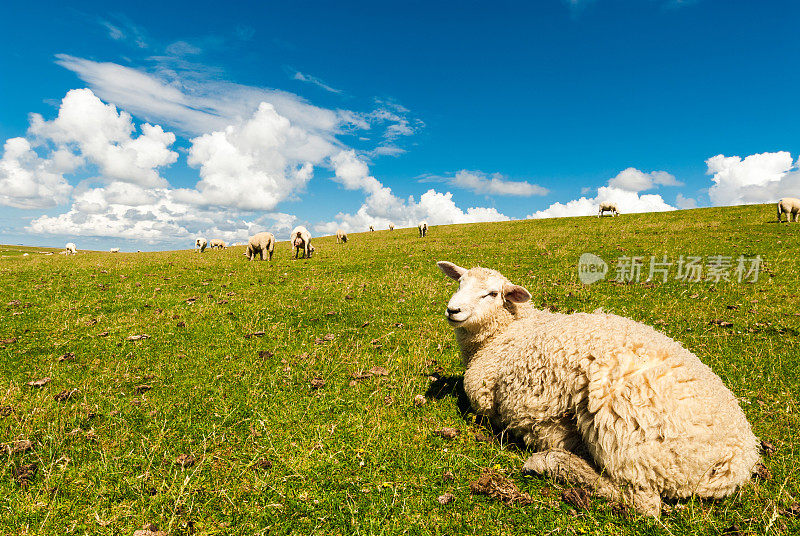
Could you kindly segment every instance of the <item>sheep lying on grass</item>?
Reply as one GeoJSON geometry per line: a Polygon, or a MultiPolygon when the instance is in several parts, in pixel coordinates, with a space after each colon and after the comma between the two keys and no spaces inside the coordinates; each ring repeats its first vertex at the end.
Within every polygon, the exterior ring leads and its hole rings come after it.
{"type": "Polygon", "coordinates": [[[611,202],[602,202],[599,206],[598,217],[603,216],[606,211],[611,212],[612,217],[618,216],[619,212],[615,203],[611,202]]]}
{"type": "Polygon", "coordinates": [[[204,238],[197,238],[195,244],[196,251],[199,253],[203,253],[207,246],[207,240],[204,238]]]}
{"type": "Polygon", "coordinates": [[[427,222],[423,221],[418,224],[419,237],[423,237],[427,236],[428,226],[427,222]]]}
{"type": "Polygon", "coordinates": [[[311,245],[311,235],[307,229],[303,226],[296,226],[293,230],[290,236],[290,242],[295,252],[294,257],[297,260],[300,250],[303,249],[303,258],[310,258],[314,250],[314,249],[311,245]]]}
{"type": "Polygon", "coordinates": [[[347,234],[343,231],[341,229],[337,230],[336,237],[337,243],[346,243],[348,240],[347,234]]]}
{"type": "Polygon", "coordinates": [[[227,247],[225,242],[223,240],[219,239],[212,239],[210,242],[210,248],[212,249],[216,248],[220,249],[224,249],[227,247]]]}
{"type": "Polygon", "coordinates": [[[112,253],[118,253],[120,252],[120,248],[116,247],[114,248],[110,248],[109,252],[112,253]]]}
{"type": "Polygon", "coordinates": [[[468,270],[445,261],[437,264],[446,275],[459,281],[459,288],[447,304],[447,320],[454,328],[465,367],[464,388],[474,410],[524,440],[526,444],[540,451],[525,461],[524,472],[546,474],[563,481],[592,488],[600,496],[632,505],[640,513],[659,516],[662,497],[681,498],[692,496],[719,498],[732,494],[749,480],[760,458],[759,443],[736,399],[714,372],[680,344],[648,326],[623,317],[601,313],[558,314],[536,309],[526,302],[532,297],[526,289],[512,283],[497,271],[478,267],[468,270]]]}
{"type": "Polygon", "coordinates": [[[778,200],[777,209],[778,223],[782,222],[782,214],[786,214],[787,219],[787,223],[792,221],[796,222],[799,221],[800,205],[800,199],[789,197],[778,200]]]}
{"type": "Polygon", "coordinates": [[[266,256],[271,262],[275,245],[275,239],[273,234],[268,232],[260,232],[250,238],[244,254],[249,260],[253,260],[259,255],[261,260],[266,260],[266,256]]]}
{"type": "Polygon", "coordinates": [[[71,242],[65,245],[65,254],[69,255],[71,254],[73,255],[77,253],[77,249],[75,244],[71,242]]]}

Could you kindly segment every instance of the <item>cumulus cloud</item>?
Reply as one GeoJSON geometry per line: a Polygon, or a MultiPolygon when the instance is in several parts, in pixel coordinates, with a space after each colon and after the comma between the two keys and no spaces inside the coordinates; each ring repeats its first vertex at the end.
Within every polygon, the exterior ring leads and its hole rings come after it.
{"type": "Polygon", "coordinates": [[[790,153],[785,151],[749,155],[743,159],[738,156],[727,157],[722,154],[706,159],[707,171],[713,183],[708,192],[712,204],[719,206],[773,202],[784,196],[797,196],[800,191],[800,172],[790,153]]]}
{"type": "Polygon", "coordinates": [[[655,171],[646,173],[632,167],[628,167],[613,178],[609,180],[608,185],[612,187],[627,191],[635,192],[646,191],[661,186],[682,186],[684,183],[677,181],[675,177],[669,173],[664,171],[655,171]]]}
{"type": "Polygon", "coordinates": [[[33,220],[27,228],[32,233],[78,236],[115,237],[154,243],[166,241],[179,244],[199,234],[221,238],[227,241],[244,241],[251,235],[268,228],[277,234],[288,235],[296,219],[293,215],[276,212],[254,216],[245,212],[210,210],[181,201],[175,191],[168,188],[145,188],[129,183],[115,182],[102,187],[87,189],[75,195],[70,211],[54,216],[44,215],[33,220]]]}
{"type": "Polygon", "coordinates": [[[168,148],[175,142],[175,135],[156,126],[145,123],[137,137],[131,137],[135,130],[130,113],[118,112],[114,104],[105,104],[88,89],[70,90],[62,100],[56,120],[46,121],[38,114],[31,114],[29,133],[38,141],[51,141],[63,151],[76,151],[83,159],[96,165],[102,178],[112,181],[126,181],[144,186],[161,187],[168,183],[159,175],[157,168],[170,165],[177,160],[178,154],[168,148]]]}
{"type": "Polygon", "coordinates": [[[528,219],[563,217],[584,216],[597,214],[599,203],[604,202],[615,202],[621,213],[629,213],[652,212],[675,210],[673,206],[666,203],[659,194],[639,194],[640,191],[650,189],[658,185],[677,185],[681,184],[670,174],[660,171],[645,173],[633,168],[627,168],[608,181],[608,185],[598,188],[596,196],[592,198],[583,196],[565,203],[556,202],[544,210],[538,211],[528,215],[528,219]]]}
{"type": "Polygon", "coordinates": [[[336,145],[327,139],[294,125],[285,117],[279,114],[271,104],[262,103],[250,119],[238,126],[229,126],[222,130],[203,135],[192,140],[188,161],[189,165],[200,168],[200,179],[194,191],[182,190],[179,194],[185,201],[200,205],[228,206],[248,210],[272,210],[281,201],[291,197],[303,188],[313,175],[313,167],[338,150],[336,145]]]}
{"type": "Polygon", "coordinates": [[[71,185],[64,179],[63,173],[71,171],[77,164],[73,155],[69,152],[57,151],[48,159],[40,158],[25,138],[18,137],[9,139],[4,144],[3,155],[0,161],[0,204],[24,209],[47,208],[66,202],[72,189],[71,185]]]}
{"type": "Polygon", "coordinates": [[[154,188],[146,189],[130,183],[116,182],[103,187],[89,189],[75,196],[73,204],[69,211],[55,216],[42,216],[33,220],[27,229],[31,232],[80,236],[96,236],[148,240],[162,239],[166,237],[179,238],[189,236],[190,232],[185,224],[192,221],[199,222],[202,218],[192,211],[190,206],[176,202],[167,188],[154,188]]]}
{"type": "Polygon", "coordinates": [[[452,186],[470,190],[478,194],[527,197],[538,195],[546,195],[549,191],[544,187],[530,183],[526,181],[511,181],[499,173],[488,174],[478,171],[461,170],[451,177],[443,178],[452,186]]]}

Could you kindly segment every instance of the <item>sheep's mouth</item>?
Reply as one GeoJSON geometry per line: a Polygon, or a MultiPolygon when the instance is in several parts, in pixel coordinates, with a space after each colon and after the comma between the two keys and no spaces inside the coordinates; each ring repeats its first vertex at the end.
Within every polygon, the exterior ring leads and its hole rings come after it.
{"type": "Polygon", "coordinates": [[[447,320],[450,325],[455,327],[460,325],[464,323],[468,318],[468,316],[464,317],[465,318],[459,319],[455,318],[455,315],[447,315],[446,313],[446,316],[447,320]]]}

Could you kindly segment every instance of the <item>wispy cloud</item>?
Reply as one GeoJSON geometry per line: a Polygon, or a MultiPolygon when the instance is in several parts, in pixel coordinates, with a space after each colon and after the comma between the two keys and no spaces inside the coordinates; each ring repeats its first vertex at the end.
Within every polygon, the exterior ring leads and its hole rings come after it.
{"type": "Polygon", "coordinates": [[[334,88],[324,82],[320,79],[316,77],[296,71],[293,77],[294,80],[310,83],[319,87],[326,91],[337,94],[341,94],[344,92],[342,90],[334,88]]]}
{"type": "Polygon", "coordinates": [[[99,24],[107,30],[108,37],[115,41],[128,42],[141,49],[145,49],[149,47],[149,40],[145,31],[142,27],[134,23],[124,15],[119,14],[112,17],[113,20],[104,19],[102,18],[98,19],[99,24]]]}

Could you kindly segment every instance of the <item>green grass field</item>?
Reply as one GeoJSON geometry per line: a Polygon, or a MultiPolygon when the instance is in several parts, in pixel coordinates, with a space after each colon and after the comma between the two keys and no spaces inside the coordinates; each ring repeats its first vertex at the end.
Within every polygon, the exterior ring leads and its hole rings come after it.
{"type": "Polygon", "coordinates": [[[337,245],[333,237],[314,240],[318,253],[309,261],[290,259],[289,243],[280,243],[273,262],[247,262],[242,247],[196,254],[192,251],[116,254],[81,251],[74,257],[21,253],[43,249],[2,246],[0,301],[0,443],[0,534],[131,534],[149,523],[170,534],[711,534],[787,534],[800,532],[797,433],[800,428],[798,371],[800,225],[775,224],[774,207],[761,205],[603,218],[583,218],[434,227],[423,241],[412,228],[351,235],[348,244],[337,245]],[[735,392],[757,435],[776,447],[764,461],[772,476],[723,501],[690,500],[668,505],[660,520],[625,514],[596,498],[586,510],[560,500],[563,487],[548,480],[519,474],[527,452],[503,435],[494,437],[466,408],[456,386],[462,369],[454,337],[442,314],[455,285],[436,269],[436,259],[495,268],[530,291],[537,306],[562,311],[593,311],[599,307],[655,326],[697,354],[735,392]],[[758,282],[675,281],[675,266],[667,282],[618,283],[611,280],[618,256],[667,256],[674,262],[679,255],[763,257],[758,282]],[[469,490],[484,468],[493,468],[531,496],[528,504],[508,504],[469,490]],[[587,286],[577,280],[577,260],[584,251],[597,254],[610,264],[610,279],[587,286]],[[460,432],[451,440],[434,433],[445,426],[460,432]],[[51,380],[39,388],[27,384],[47,377],[51,380]],[[449,492],[454,500],[444,505],[437,499],[449,492]],[[416,395],[427,396],[424,406],[413,403],[416,395]]]}

